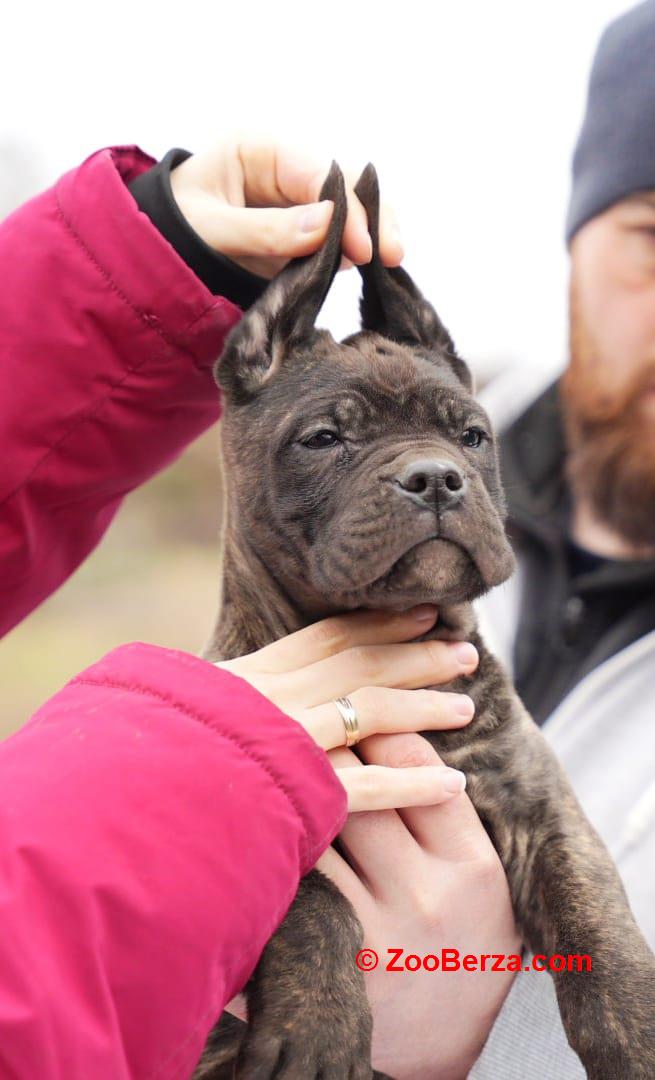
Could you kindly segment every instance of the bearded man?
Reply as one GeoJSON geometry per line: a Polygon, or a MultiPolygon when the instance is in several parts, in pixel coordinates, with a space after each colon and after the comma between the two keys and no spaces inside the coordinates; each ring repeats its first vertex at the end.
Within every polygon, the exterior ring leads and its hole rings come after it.
{"type": "MultiPolygon", "coordinates": [[[[512,670],[517,689],[562,761],[585,810],[616,859],[634,914],[653,949],[655,942],[655,2],[648,0],[617,19],[603,34],[592,66],[586,113],[573,160],[573,183],[566,228],[570,257],[569,323],[570,359],[565,371],[525,406],[513,372],[495,382],[482,397],[500,428],[503,475],[509,506],[509,533],[519,561],[518,574],[479,603],[485,637],[512,670]]],[[[470,1076],[476,1080],[537,1076],[542,1080],[584,1077],[584,1071],[565,1041],[550,980],[538,972],[519,973],[470,1076]]]]}

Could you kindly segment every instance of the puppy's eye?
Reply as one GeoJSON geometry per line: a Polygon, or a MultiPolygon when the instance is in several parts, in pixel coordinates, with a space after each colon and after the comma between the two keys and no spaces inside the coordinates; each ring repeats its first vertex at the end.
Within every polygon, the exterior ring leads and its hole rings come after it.
{"type": "Polygon", "coordinates": [[[461,440],[464,445],[470,448],[476,448],[480,446],[483,441],[487,436],[483,429],[476,427],[471,427],[462,432],[461,440]]]}
{"type": "Polygon", "coordinates": [[[308,439],[303,441],[305,446],[315,449],[320,449],[332,447],[338,444],[340,440],[334,433],[328,430],[323,430],[314,434],[308,439]]]}

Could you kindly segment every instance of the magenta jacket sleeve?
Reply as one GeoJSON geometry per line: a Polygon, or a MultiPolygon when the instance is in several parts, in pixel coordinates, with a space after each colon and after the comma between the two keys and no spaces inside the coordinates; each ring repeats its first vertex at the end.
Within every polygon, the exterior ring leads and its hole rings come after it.
{"type": "Polygon", "coordinates": [[[300,880],[340,829],[346,815],[346,795],[327,758],[305,731],[241,678],[188,654],[138,643],[119,647],[76,677],[42,707],[25,727],[0,745],[0,1076],[49,1080],[185,1080],[191,1075],[214,1021],[251,975],[264,945],[284,917],[300,880]]]}
{"type": "MultiPolygon", "coordinates": [[[[267,940],[284,917],[300,880],[340,829],[346,814],[346,795],[326,757],[298,724],[242,679],[179,651],[136,643],[114,650],[59,691],[21,731],[0,744],[0,1076],[46,1080],[182,1080],[190,1075],[215,1018],[248,979],[267,940]]],[[[125,494],[170,461],[219,415],[219,397],[210,372],[228,330],[241,316],[240,308],[208,291],[138,207],[125,185],[153,160],[131,147],[99,151],[48,190],[19,209],[0,226],[0,442],[0,636],[67,578],[97,543],[125,494]]]]}
{"type": "Polygon", "coordinates": [[[16,210],[0,226],[0,440],[2,451],[0,484],[0,636],[16,624],[70,575],[98,542],[126,494],[172,461],[191,440],[220,417],[219,395],[211,371],[227,333],[243,313],[230,300],[212,295],[137,205],[126,185],[155,162],[134,146],[100,150],[64,176],[54,186],[16,210]]]}

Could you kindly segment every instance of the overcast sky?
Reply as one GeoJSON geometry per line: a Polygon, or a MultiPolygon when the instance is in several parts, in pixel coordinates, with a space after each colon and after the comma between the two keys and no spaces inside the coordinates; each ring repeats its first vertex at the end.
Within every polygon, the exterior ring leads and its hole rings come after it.
{"type": "MultiPolygon", "coordinates": [[[[0,57],[0,86],[4,106],[0,120],[1,198],[5,206],[43,186],[101,146],[134,142],[157,157],[174,145],[195,151],[236,126],[264,130],[337,159],[345,167],[360,169],[371,159],[378,171],[384,196],[394,203],[405,243],[405,265],[447,324],[460,350],[480,370],[514,361],[557,368],[566,350],[566,257],[563,236],[571,153],[583,110],[589,64],[604,24],[629,5],[608,0],[476,0],[330,1],[324,4],[270,2],[174,4],[116,0],[110,4],[25,2],[5,12],[0,57]]],[[[319,321],[340,337],[357,328],[358,274],[341,274],[319,321]]]]}

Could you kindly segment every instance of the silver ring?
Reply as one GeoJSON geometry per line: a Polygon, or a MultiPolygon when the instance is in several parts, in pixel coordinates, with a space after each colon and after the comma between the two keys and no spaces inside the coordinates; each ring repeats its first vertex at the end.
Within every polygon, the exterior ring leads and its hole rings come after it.
{"type": "Polygon", "coordinates": [[[343,720],[346,734],[346,739],[345,746],[349,747],[356,744],[360,738],[360,734],[357,716],[351,701],[348,697],[344,697],[333,700],[343,720]]]}

